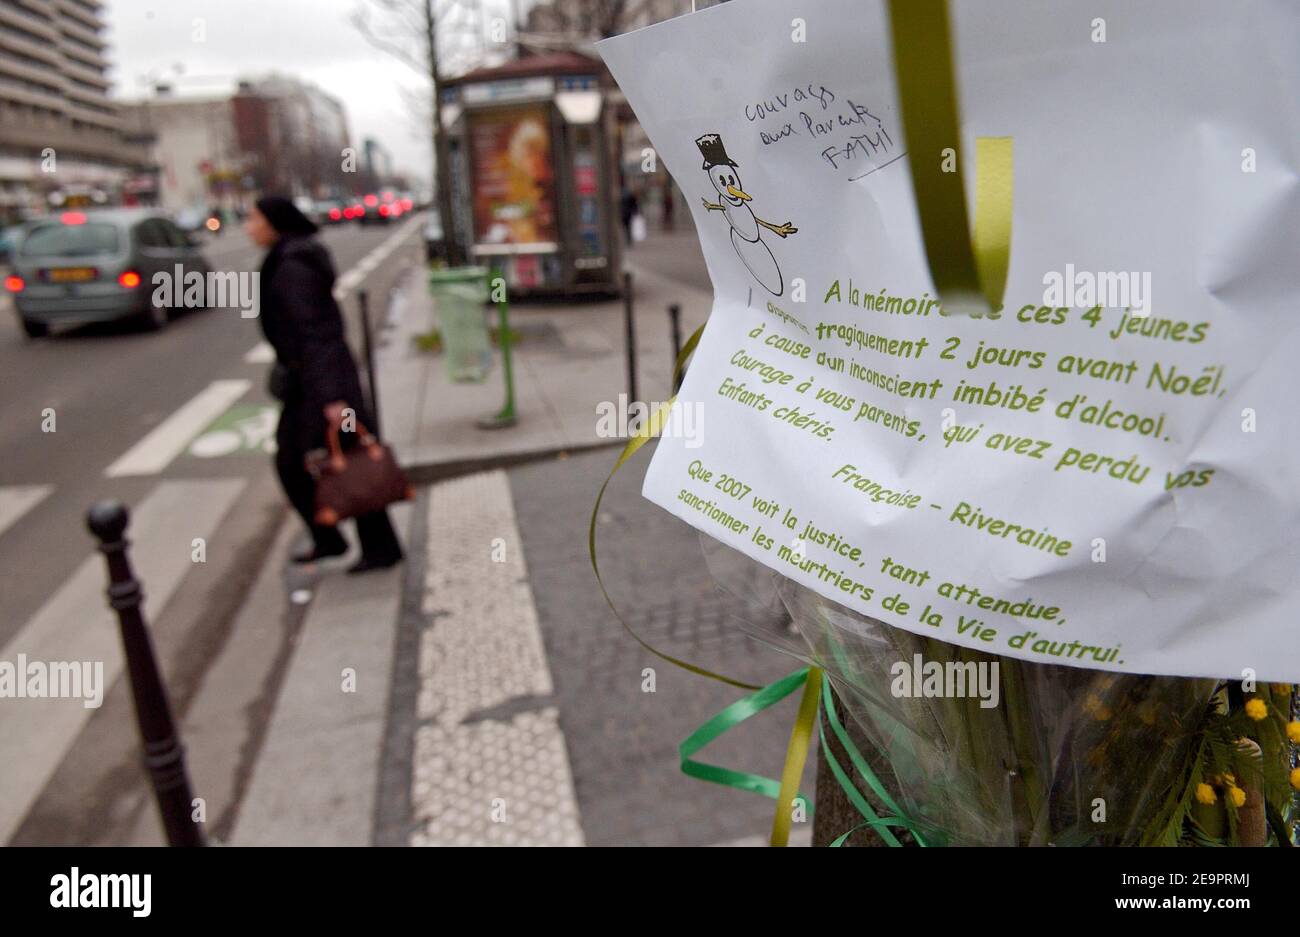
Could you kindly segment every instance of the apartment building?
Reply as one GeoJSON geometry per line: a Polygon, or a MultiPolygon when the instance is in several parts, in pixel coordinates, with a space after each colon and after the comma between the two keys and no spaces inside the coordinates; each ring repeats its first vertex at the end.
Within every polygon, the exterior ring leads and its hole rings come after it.
{"type": "Polygon", "coordinates": [[[105,16],[101,0],[0,0],[0,218],[7,220],[39,209],[50,193],[87,190],[115,200],[132,177],[148,171],[146,146],[126,137],[117,107],[109,98],[109,60],[104,37],[105,16]]]}

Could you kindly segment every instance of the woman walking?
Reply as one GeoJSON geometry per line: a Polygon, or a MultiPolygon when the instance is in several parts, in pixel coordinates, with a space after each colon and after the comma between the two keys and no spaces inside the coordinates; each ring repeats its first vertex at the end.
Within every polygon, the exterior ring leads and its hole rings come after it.
{"type": "MultiPolygon", "coordinates": [[[[345,409],[352,409],[356,423],[372,429],[374,424],[364,402],[358,371],[345,339],[342,315],[332,293],[336,274],[329,253],[313,236],[318,229],[288,198],[267,197],[259,200],[245,223],[245,231],[256,244],[268,250],[260,272],[260,324],[266,338],[275,351],[277,360],[271,373],[270,392],[284,404],[277,430],[276,468],[286,495],[311,532],[312,548],[292,556],[295,563],[308,563],[347,552],[347,542],[336,527],[315,524],[315,482],[304,462],[309,450],[325,448],[328,428],[355,430],[351,420],[344,426],[345,409]]],[[[348,571],[354,573],[390,567],[402,560],[402,550],[385,509],[355,519],[363,556],[348,571]]],[[[339,433],[344,448],[356,443],[356,431],[339,433]]]]}

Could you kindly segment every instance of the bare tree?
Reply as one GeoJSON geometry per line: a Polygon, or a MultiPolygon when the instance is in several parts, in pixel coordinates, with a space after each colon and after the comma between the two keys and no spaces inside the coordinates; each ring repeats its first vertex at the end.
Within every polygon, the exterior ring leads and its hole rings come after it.
{"type": "Polygon", "coordinates": [[[462,0],[452,0],[439,4],[432,0],[363,0],[352,13],[351,22],[371,45],[391,55],[428,79],[431,87],[431,115],[436,197],[449,258],[453,264],[463,262],[464,256],[452,219],[449,150],[446,131],[442,121],[441,89],[444,72],[439,56],[451,54],[458,60],[466,57],[463,40],[478,10],[462,0]]]}
{"type": "Polygon", "coordinates": [[[591,43],[622,33],[638,22],[653,4],[653,0],[552,0],[535,5],[529,12],[526,29],[520,37],[523,45],[537,49],[587,51],[591,43]]]}

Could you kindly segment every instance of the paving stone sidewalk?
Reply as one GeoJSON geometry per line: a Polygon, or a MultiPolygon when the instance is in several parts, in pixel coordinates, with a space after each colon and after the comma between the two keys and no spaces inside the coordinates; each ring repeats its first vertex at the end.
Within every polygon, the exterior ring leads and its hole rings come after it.
{"type": "MultiPolygon", "coordinates": [[[[601,452],[475,475],[432,486],[419,709],[423,723],[416,741],[412,801],[415,843],[554,843],[602,845],[757,845],[765,842],[774,807],[772,800],[690,779],[679,771],[677,745],[703,722],[743,693],[677,669],[647,653],[618,626],[595,585],[585,543],[592,501],[614,455],[601,452]],[[655,692],[645,692],[647,669],[654,671],[655,692]],[[493,549],[504,552],[505,562],[493,562],[493,549]]],[[[757,614],[738,599],[720,591],[704,563],[697,534],[639,496],[643,461],[622,471],[611,486],[600,519],[601,565],[616,601],[646,640],[666,651],[752,682],[768,683],[799,664],[748,636],[735,616],[757,614]]],[[[779,776],[796,703],[792,698],[736,729],[697,756],[707,761],[770,776],[779,776]]],[[[794,844],[807,844],[810,824],[796,825],[794,844]]]]}

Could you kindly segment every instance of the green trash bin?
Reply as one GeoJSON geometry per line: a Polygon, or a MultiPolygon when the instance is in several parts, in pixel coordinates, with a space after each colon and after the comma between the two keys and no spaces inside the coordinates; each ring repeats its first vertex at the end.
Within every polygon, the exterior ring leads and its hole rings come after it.
{"type": "Polygon", "coordinates": [[[491,369],[492,353],[485,309],[488,296],[487,284],[488,270],[483,267],[461,267],[429,271],[429,292],[434,299],[448,377],[455,382],[483,382],[491,369]]]}

